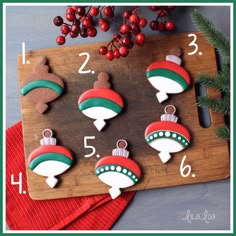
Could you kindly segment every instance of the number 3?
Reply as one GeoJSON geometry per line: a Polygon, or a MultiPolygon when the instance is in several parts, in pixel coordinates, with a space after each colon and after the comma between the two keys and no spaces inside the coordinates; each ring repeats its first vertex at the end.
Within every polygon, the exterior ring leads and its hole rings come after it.
{"type": "Polygon", "coordinates": [[[193,37],[193,41],[188,45],[190,46],[194,46],[195,48],[193,51],[188,53],[188,55],[194,55],[198,50],[198,45],[196,43],[197,38],[196,34],[188,34],[188,37],[193,37]]]}
{"type": "Polygon", "coordinates": [[[87,144],[87,140],[90,139],[95,139],[95,136],[85,136],[84,139],[84,148],[91,149],[91,153],[90,153],[86,155],[83,156],[87,158],[88,157],[89,157],[93,156],[96,152],[96,151],[95,147],[87,144]]]}

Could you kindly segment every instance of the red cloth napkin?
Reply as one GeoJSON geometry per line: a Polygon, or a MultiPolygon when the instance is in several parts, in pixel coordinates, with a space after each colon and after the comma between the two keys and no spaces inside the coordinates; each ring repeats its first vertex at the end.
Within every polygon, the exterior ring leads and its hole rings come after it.
{"type": "Polygon", "coordinates": [[[39,201],[33,200],[29,197],[27,189],[25,166],[22,131],[22,124],[20,122],[7,129],[6,134],[6,218],[9,228],[13,230],[57,230],[61,229],[66,230],[109,230],[125,208],[130,200],[134,196],[134,192],[123,192],[118,198],[114,200],[107,194],[93,196],[39,201]],[[22,194],[19,193],[19,185],[15,185],[11,184],[11,175],[13,175],[15,183],[19,181],[19,173],[22,173],[22,194]]]}

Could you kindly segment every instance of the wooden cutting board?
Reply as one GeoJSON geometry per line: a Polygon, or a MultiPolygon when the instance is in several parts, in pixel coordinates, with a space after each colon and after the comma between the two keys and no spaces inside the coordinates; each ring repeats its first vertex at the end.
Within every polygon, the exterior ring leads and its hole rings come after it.
{"type": "MultiPolygon", "coordinates": [[[[211,127],[202,129],[199,122],[194,83],[199,72],[217,73],[215,51],[199,33],[182,33],[182,34],[158,36],[147,38],[144,46],[140,48],[136,46],[131,50],[128,57],[107,61],[104,56],[98,55],[98,48],[102,45],[107,45],[103,42],[83,45],[59,47],[41,50],[27,51],[25,60],[31,63],[22,64],[22,55],[18,55],[18,74],[20,87],[28,76],[38,56],[47,56],[48,64],[52,72],[61,77],[65,82],[66,90],[62,97],[48,104],[50,108],[43,116],[34,109],[35,104],[28,102],[26,98],[21,95],[21,109],[23,125],[25,156],[26,164],[30,152],[39,146],[42,131],[46,128],[52,129],[59,144],[71,150],[76,160],[74,166],[65,173],[59,176],[60,182],[55,189],[50,189],[46,183],[45,178],[34,173],[27,168],[28,191],[31,197],[39,200],[91,195],[107,193],[110,188],[98,180],[94,173],[94,167],[99,157],[110,155],[118,139],[126,139],[129,144],[130,158],[134,159],[140,166],[142,170],[142,179],[138,184],[123,191],[141,190],[217,180],[229,177],[229,156],[227,143],[216,137],[215,128],[224,123],[224,119],[222,115],[211,113],[211,127]],[[164,108],[168,103],[176,106],[180,123],[189,129],[192,139],[190,147],[183,151],[172,155],[172,159],[166,164],[161,163],[157,151],[148,146],[144,138],[144,131],[147,125],[159,120],[164,108]],[[125,102],[125,109],[119,116],[108,121],[104,130],[100,132],[93,126],[93,121],[84,115],[78,110],[77,103],[79,95],[85,91],[92,88],[97,76],[100,71],[108,72],[111,77],[112,88],[121,94],[125,102]],[[165,59],[171,47],[181,47],[183,51],[183,66],[189,71],[192,81],[191,87],[183,93],[175,95],[170,95],[168,100],[159,105],[155,95],[156,91],[150,84],[146,78],[146,68],[152,62],[165,59]],[[92,149],[85,146],[94,146],[96,153],[90,157],[84,157],[91,154],[92,149]],[[84,64],[87,56],[79,54],[85,52],[90,55],[88,62],[84,64]],[[88,73],[82,74],[77,72],[84,63],[82,70],[88,73]]],[[[214,91],[208,90],[209,96],[220,96],[214,91]]]]}

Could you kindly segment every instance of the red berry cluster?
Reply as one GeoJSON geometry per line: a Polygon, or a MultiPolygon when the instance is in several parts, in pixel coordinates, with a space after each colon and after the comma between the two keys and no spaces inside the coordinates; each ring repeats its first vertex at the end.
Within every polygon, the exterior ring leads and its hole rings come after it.
{"type": "MultiPolygon", "coordinates": [[[[94,26],[98,23],[100,30],[105,32],[109,30],[111,22],[117,22],[113,19],[115,7],[113,6],[97,6],[99,7],[91,6],[73,6],[67,8],[65,14],[65,18],[67,22],[60,16],[56,16],[53,20],[54,24],[59,27],[62,35],[58,36],[56,39],[57,44],[61,45],[65,44],[66,38],[69,35],[72,39],[81,36],[82,38],[91,37],[95,37],[97,34],[97,30],[94,26]]],[[[113,39],[109,42],[107,46],[101,46],[99,49],[99,54],[104,55],[108,60],[112,60],[115,58],[125,57],[129,54],[129,50],[135,45],[141,46],[144,44],[145,36],[142,32],[142,30],[147,24],[147,20],[139,15],[139,7],[134,7],[123,12],[123,23],[119,27],[118,31],[113,35],[113,39]]],[[[149,25],[152,30],[162,31],[165,30],[173,30],[175,26],[169,17],[169,11],[175,7],[169,6],[165,7],[155,6],[149,6],[148,8],[157,14],[156,19],[151,21],[149,25]]]]}
{"type": "Polygon", "coordinates": [[[156,19],[151,21],[149,25],[152,30],[155,31],[160,31],[160,32],[165,30],[170,31],[172,31],[175,27],[175,26],[174,22],[170,20],[169,13],[174,7],[175,6],[169,6],[165,7],[159,6],[148,6],[149,9],[156,12],[157,14],[156,19]]]}
{"type": "Polygon", "coordinates": [[[77,6],[74,6],[67,8],[65,15],[67,22],[60,16],[56,16],[53,20],[54,24],[59,27],[62,34],[56,38],[57,45],[62,45],[66,42],[66,37],[68,34],[71,38],[75,38],[80,35],[82,38],[91,37],[95,37],[97,34],[97,30],[94,26],[95,24],[95,20],[94,18],[100,15],[98,22],[101,30],[105,32],[109,29],[109,23],[108,19],[114,17],[114,7],[109,6],[103,7],[97,7],[77,6]]]}
{"type": "Polygon", "coordinates": [[[101,46],[99,50],[99,54],[104,55],[105,55],[108,60],[113,60],[114,58],[125,57],[129,54],[129,50],[133,47],[135,42],[138,46],[142,46],[144,44],[145,36],[141,31],[141,28],[143,28],[147,25],[147,21],[146,18],[142,17],[139,16],[137,7],[124,11],[123,14],[123,23],[119,28],[116,34],[114,34],[113,38],[109,43],[107,46],[101,46]]]}

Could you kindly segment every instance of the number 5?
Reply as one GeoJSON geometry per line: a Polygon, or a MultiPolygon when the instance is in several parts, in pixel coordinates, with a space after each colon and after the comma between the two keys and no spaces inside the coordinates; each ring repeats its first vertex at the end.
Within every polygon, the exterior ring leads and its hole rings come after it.
{"type": "Polygon", "coordinates": [[[89,157],[93,156],[96,152],[96,150],[94,146],[88,145],[87,140],[90,139],[95,139],[95,136],[85,136],[84,139],[84,148],[91,149],[91,153],[90,153],[86,155],[83,156],[87,158],[88,157],[89,157]]]}

